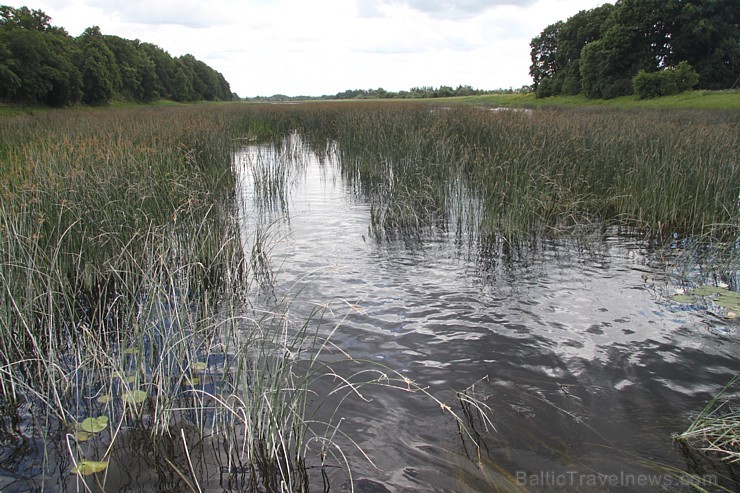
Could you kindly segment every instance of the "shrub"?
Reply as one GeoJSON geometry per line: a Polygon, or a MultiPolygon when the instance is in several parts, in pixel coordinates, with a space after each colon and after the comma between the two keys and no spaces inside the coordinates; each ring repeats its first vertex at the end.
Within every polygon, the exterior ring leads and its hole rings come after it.
{"type": "Polygon", "coordinates": [[[673,94],[677,94],[691,89],[697,85],[699,81],[699,77],[697,73],[685,60],[674,67],[669,67],[661,71],[655,72],[648,72],[641,70],[632,80],[632,85],[635,93],[642,99],[646,99],[673,94]]]}

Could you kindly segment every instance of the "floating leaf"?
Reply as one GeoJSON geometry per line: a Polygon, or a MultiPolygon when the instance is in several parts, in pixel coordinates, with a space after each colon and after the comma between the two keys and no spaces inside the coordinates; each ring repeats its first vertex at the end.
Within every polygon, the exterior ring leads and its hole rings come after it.
{"type": "Polygon", "coordinates": [[[674,302],[688,304],[688,303],[692,303],[694,300],[691,296],[683,294],[676,294],[671,298],[674,302]]]}
{"type": "Polygon", "coordinates": [[[80,430],[77,430],[74,435],[74,436],[77,441],[83,442],[88,440],[94,436],[94,435],[95,434],[80,430]]]}
{"type": "Polygon", "coordinates": [[[106,429],[108,425],[108,416],[100,416],[95,418],[89,417],[82,421],[80,428],[84,431],[90,433],[98,433],[106,429]]]}
{"type": "Polygon", "coordinates": [[[185,385],[190,386],[194,386],[200,383],[200,378],[196,377],[192,377],[188,378],[186,377],[185,385]]]}
{"type": "Polygon", "coordinates": [[[145,401],[147,397],[147,392],[140,390],[134,390],[126,392],[122,397],[122,399],[125,403],[132,404],[139,404],[145,401]]]}
{"type": "Polygon", "coordinates": [[[90,461],[84,460],[79,462],[78,462],[77,466],[72,468],[72,472],[75,474],[82,475],[84,476],[104,471],[108,467],[108,462],[104,462],[90,461]]]}
{"type": "Polygon", "coordinates": [[[199,361],[192,364],[192,367],[194,371],[204,371],[207,367],[208,366],[206,362],[203,362],[199,361]]]}
{"type": "Polygon", "coordinates": [[[123,354],[134,355],[138,352],[136,348],[127,348],[122,351],[123,354]]]}
{"type": "Polygon", "coordinates": [[[124,376],[118,375],[117,374],[114,378],[120,379],[123,383],[132,384],[133,384],[137,382],[137,376],[134,372],[134,374],[128,374],[124,376]]]}
{"type": "Polygon", "coordinates": [[[104,395],[100,395],[97,399],[97,402],[101,404],[107,404],[112,401],[112,396],[108,394],[102,394],[104,395]]]}

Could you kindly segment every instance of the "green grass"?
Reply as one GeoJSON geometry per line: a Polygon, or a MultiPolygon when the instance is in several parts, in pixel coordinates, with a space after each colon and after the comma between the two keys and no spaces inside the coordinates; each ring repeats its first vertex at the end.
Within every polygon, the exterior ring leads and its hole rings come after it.
{"type": "Polygon", "coordinates": [[[740,110],[740,90],[727,90],[723,91],[690,91],[675,95],[661,97],[653,99],[641,100],[636,96],[625,96],[608,100],[599,100],[589,99],[582,95],[570,96],[557,96],[539,99],[535,97],[534,93],[522,94],[498,94],[451,98],[440,98],[433,101],[446,102],[460,102],[483,105],[510,107],[535,108],[548,107],[602,107],[620,109],[634,109],[638,108],[657,109],[733,110],[740,110]]]}

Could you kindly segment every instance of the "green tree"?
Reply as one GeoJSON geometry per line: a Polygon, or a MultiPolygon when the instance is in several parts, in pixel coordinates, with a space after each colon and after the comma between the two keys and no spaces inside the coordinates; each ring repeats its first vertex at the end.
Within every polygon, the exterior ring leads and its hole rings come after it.
{"type": "Polygon", "coordinates": [[[120,74],[120,86],[116,89],[124,99],[145,102],[153,101],[159,94],[156,67],[146,50],[141,48],[141,43],[137,40],[129,40],[117,36],[105,35],[104,41],[115,57],[120,74]]]}
{"type": "Polygon", "coordinates": [[[177,67],[175,61],[166,51],[159,47],[150,43],[140,43],[140,49],[145,52],[154,65],[154,70],[156,75],[155,84],[155,89],[159,96],[168,98],[172,97],[175,76],[177,67]]]}
{"type": "Polygon", "coordinates": [[[121,84],[120,75],[115,57],[108,47],[100,30],[96,25],[85,30],[78,40],[82,52],[79,64],[83,83],[83,102],[95,105],[104,104],[112,100],[121,84]]]}
{"type": "Polygon", "coordinates": [[[699,88],[708,89],[719,89],[732,87],[740,76],[740,2],[736,0],[686,0],[682,1],[672,0],[677,3],[674,25],[675,32],[671,41],[674,53],[670,63],[675,64],[684,59],[699,73],[699,88]]]}
{"type": "Polygon", "coordinates": [[[171,90],[171,97],[176,101],[184,102],[194,100],[195,98],[195,93],[192,82],[194,75],[189,67],[177,60],[177,66],[171,90]]]}
{"type": "Polygon", "coordinates": [[[602,24],[600,38],[586,45],[582,50],[579,68],[583,92],[587,97],[608,99],[632,93],[632,78],[641,70],[652,71],[664,64],[670,53],[670,23],[665,20],[672,8],[672,4],[663,0],[620,0],[602,24]]]}
{"type": "Polygon", "coordinates": [[[556,79],[559,69],[557,56],[559,45],[559,35],[564,23],[561,21],[546,27],[539,36],[533,38],[530,44],[531,49],[530,54],[531,62],[529,74],[533,79],[534,89],[538,97],[546,97],[559,94],[561,88],[556,79]]]}
{"type": "Polygon", "coordinates": [[[17,90],[21,85],[21,80],[15,73],[13,70],[15,64],[10,50],[4,41],[0,40],[0,100],[11,100],[14,96],[17,90]]]}
{"type": "Polygon", "coordinates": [[[3,47],[0,54],[0,79],[8,85],[0,89],[0,96],[10,101],[34,104],[41,103],[57,106],[61,106],[78,102],[81,94],[81,77],[73,61],[76,54],[76,48],[72,39],[64,30],[51,25],[49,16],[38,10],[31,10],[26,7],[14,8],[7,6],[0,6],[0,43],[3,47]]]}
{"type": "Polygon", "coordinates": [[[51,18],[43,12],[39,10],[31,10],[27,7],[14,8],[10,6],[0,6],[0,29],[12,29],[14,28],[41,31],[49,31],[55,29],[51,25],[51,18]]]}
{"type": "Polygon", "coordinates": [[[230,85],[223,75],[217,71],[218,82],[219,86],[219,99],[226,101],[234,100],[238,100],[238,96],[232,93],[230,85]]]}
{"type": "Polygon", "coordinates": [[[22,29],[1,30],[0,35],[0,42],[4,43],[11,54],[12,62],[12,71],[21,83],[13,90],[12,101],[34,104],[43,103],[55,106],[61,106],[78,102],[81,95],[81,77],[71,58],[75,52],[73,41],[45,32],[21,28],[22,29]]]}
{"type": "Polygon", "coordinates": [[[584,46],[581,54],[579,66],[582,90],[587,97],[608,99],[631,93],[632,88],[631,81],[638,70],[637,56],[634,47],[638,35],[635,29],[619,24],[613,24],[604,34],[602,38],[584,46]]]}
{"type": "Polygon", "coordinates": [[[52,26],[50,17],[38,10],[0,6],[0,99],[11,102],[42,103],[58,106],[76,103],[81,99],[88,104],[102,104],[118,97],[130,100],[148,102],[160,97],[169,97],[181,101],[200,99],[227,100],[233,97],[230,87],[222,74],[190,55],[174,59],[166,52],[155,45],[113,36],[104,36],[96,26],[89,28],[75,40],[64,29],[52,26]]]}
{"type": "Polygon", "coordinates": [[[547,26],[531,43],[531,62],[530,71],[538,97],[564,93],[573,95],[579,91],[592,98],[609,98],[632,93],[632,80],[641,70],[648,74],[677,65],[684,60],[694,67],[700,78],[698,87],[712,89],[731,87],[740,80],[740,0],[618,0],[614,5],[606,4],[593,10],[580,12],[566,21],[547,26]]]}
{"type": "Polygon", "coordinates": [[[615,7],[611,4],[606,4],[594,9],[581,11],[566,21],[558,33],[558,44],[556,54],[556,65],[559,69],[555,77],[558,81],[555,85],[559,88],[561,94],[577,94],[581,92],[580,71],[580,58],[583,47],[600,38],[602,26],[615,7]]]}

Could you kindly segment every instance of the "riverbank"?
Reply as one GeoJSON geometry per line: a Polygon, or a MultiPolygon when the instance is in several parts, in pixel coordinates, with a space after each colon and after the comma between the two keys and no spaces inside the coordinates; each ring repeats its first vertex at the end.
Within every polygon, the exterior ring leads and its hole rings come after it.
{"type": "MultiPolygon", "coordinates": [[[[740,89],[732,90],[710,91],[702,90],[685,92],[680,94],[645,100],[641,100],[636,96],[625,96],[608,100],[589,99],[582,95],[568,96],[557,96],[546,98],[536,98],[534,93],[493,94],[443,98],[421,99],[370,99],[305,101],[326,102],[385,102],[414,101],[432,103],[459,103],[492,106],[520,108],[564,107],[597,107],[617,109],[635,109],[639,108],[672,110],[679,109],[704,110],[740,110],[740,89]]],[[[253,103],[249,101],[229,102],[203,102],[182,103],[164,99],[151,103],[116,102],[103,106],[75,106],[67,109],[87,109],[91,110],[124,109],[139,107],[164,107],[198,105],[224,105],[253,103]]],[[[40,106],[20,106],[0,103],[0,117],[24,114],[31,114],[43,111],[64,111],[65,109],[52,108],[40,106]]],[[[265,104],[263,101],[253,104],[265,104]]]]}
{"type": "Polygon", "coordinates": [[[482,105],[529,108],[548,107],[605,107],[617,109],[633,109],[638,108],[661,109],[733,110],[740,110],[740,90],[724,90],[722,91],[688,91],[680,94],[644,100],[640,99],[636,96],[625,96],[608,100],[589,99],[582,95],[568,96],[558,96],[537,99],[534,93],[520,94],[493,94],[478,96],[434,99],[438,101],[461,102],[482,105]]]}

